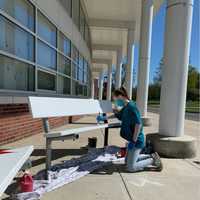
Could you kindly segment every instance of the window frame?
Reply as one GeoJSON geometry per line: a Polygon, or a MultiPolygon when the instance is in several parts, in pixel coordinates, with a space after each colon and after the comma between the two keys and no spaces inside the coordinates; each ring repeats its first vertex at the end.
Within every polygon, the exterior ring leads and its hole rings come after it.
{"type": "MultiPolygon", "coordinates": [[[[42,95],[49,94],[58,96],[83,97],[89,98],[88,97],[90,96],[78,95],[74,95],[72,90],[73,84],[73,82],[79,81],[72,77],[72,65],[75,64],[78,68],[79,60],[79,55],[80,53],[76,47],[73,43],[68,37],[52,19],[48,16],[31,0],[28,2],[33,6],[34,12],[34,17],[33,30],[30,29],[18,21],[13,17],[1,9],[0,10],[0,15],[1,15],[7,19],[7,20],[23,30],[27,32],[33,36],[34,50],[33,48],[34,57],[33,61],[30,61],[23,58],[21,58],[13,54],[0,50],[0,54],[3,56],[6,56],[17,60],[33,66],[35,71],[35,80],[34,78],[35,84],[34,91],[8,90],[0,89],[0,93],[2,91],[9,93],[36,94],[44,94],[42,95]],[[39,65],[38,63],[38,55],[37,57],[38,48],[37,41],[39,40],[46,45],[54,50],[55,50],[56,56],[56,70],[39,65]],[[40,37],[38,31],[38,12],[39,12],[55,27],[56,31],[56,46],[54,46],[47,41],[40,37]],[[55,81],[56,86],[55,87],[55,91],[45,90],[39,89],[38,86],[38,71],[43,71],[46,73],[52,74],[54,75],[56,80],[55,81]],[[70,77],[67,75],[59,72],[58,69],[58,55],[60,54],[65,57],[71,61],[71,75],[70,77]],[[58,94],[58,90],[57,86],[58,82],[58,77],[61,75],[67,78],[70,78],[70,83],[71,83],[70,88],[70,94],[58,94]],[[71,53],[70,56],[65,55],[59,48],[59,44],[58,42],[60,32],[62,34],[69,40],[70,44],[70,49],[71,53]],[[73,45],[76,49],[77,53],[77,61],[74,61],[72,57],[72,47],[73,45]]],[[[89,83],[88,83],[83,86],[83,87],[87,86],[88,91],[89,89],[89,83]]],[[[80,10],[79,12],[79,25],[80,27],[80,10]]],[[[80,9],[81,3],[79,0],[79,11],[80,9]]],[[[72,17],[72,8],[71,9],[71,19],[72,17]]],[[[87,22],[85,18],[85,20],[85,25],[87,22]]],[[[85,60],[84,56],[82,60],[85,60]]],[[[78,27],[79,31],[81,29],[78,27]]],[[[72,3],[71,2],[71,7],[72,7],[72,3]]],[[[85,33],[85,29],[84,27],[84,31],[85,33]]]]}

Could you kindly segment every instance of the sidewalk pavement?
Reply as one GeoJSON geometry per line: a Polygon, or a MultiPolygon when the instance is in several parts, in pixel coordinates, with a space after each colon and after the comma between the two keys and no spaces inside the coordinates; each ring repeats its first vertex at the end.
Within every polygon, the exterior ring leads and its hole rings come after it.
{"type": "MultiPolygon", "coordinates": [[[[151,172],[129,173],[125,173],[123,166],[116,166],[106,167],[76,181],[44,195],[41,200],[63,200],[67,199],[80,200],[140,200],[190,200],[195,200],[200,199],[200,164],[197,163],[200,161],[200,122],[187,120],[185,122],[185,134],[191,135],[197,138],[198,142],[198,150],[197,157],[193,159],[162,159],[164,166],[164,170],[161,172],[151,172]]],[[[95,135],[98,139],[98,147],[103,147],[103,132],[96,130],[89,133],[84,133],[80,135],[80,139],[75,141],[68,140],[64,142],[53,142],[53,158],[55,163],[68,159],[85,154],[87,151],[83,148],[87,143],[87,138],[95,135]]],[[[31,158],[33,161],[33,166],[31,169],[32,174],[35,174],[45,167],[45,140],[42,134],[43,133],[27,138],[5,146],[3,147],[18,147],[28,145],[34,145],[35,150],[31,158]]],[[[124,146],[125,141],[119,137],[119,129],[110,129],[109,144],[114,145],[124,146]]],[[[158,132],[158,123],[159,115],[154,113],[149,113],[149,117],[152,118],[153,125],[144,129],[146,134],[151,133],[158,132]]],[[[77,122],[81,122],[81,126],[87,126],[83,123],[91,122],[95,122],[95,118],[90,116],[91,117],[85,117],[77,122]]],[[[7,199],[13,188],[12,186],[8,188],[3,199],[7,199]]],[[[77,126],[77,124],[67,125],[68,126],[77,126]]]]}

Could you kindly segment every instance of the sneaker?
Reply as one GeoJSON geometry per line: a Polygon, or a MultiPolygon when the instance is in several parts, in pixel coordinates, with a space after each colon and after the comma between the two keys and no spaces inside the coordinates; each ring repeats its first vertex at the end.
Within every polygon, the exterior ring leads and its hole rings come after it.
{"type": "Polygon", "coordinates": [[[162,171],[163,167],[163,165],[159,155],[156,151],[155,153],[152,154],[152,158],[154,159],[154,164],[156,168],[156,171],[162,171]]]}

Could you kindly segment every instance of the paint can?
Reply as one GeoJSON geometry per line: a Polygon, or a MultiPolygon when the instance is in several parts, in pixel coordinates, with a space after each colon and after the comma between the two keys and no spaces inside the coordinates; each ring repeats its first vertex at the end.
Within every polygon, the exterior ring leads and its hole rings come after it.
{"type": "Polygon", "coordinates": [[[97,138],[95,137],[91,137],[89,138],[88,139],[88,148],[96,148],[97,144],[97,138]]]}

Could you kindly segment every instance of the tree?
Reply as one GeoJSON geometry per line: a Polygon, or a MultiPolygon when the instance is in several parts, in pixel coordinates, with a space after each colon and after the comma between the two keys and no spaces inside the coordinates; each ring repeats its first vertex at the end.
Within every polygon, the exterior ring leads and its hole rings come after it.
{"type": "Polygon", "coordinates": [[[163,57],[160,61],[159,65],[156,70],[155,73],[153,80],[155,84],[161,85],[162,77],[161,76],[161,72],[164,65],[163,59],[163,57]]]}
{"type": "Polygon", "coordinates": [[[200,74],[197,70],[196,68],[191,65],[189,65],[188,78],[188,83],[187,88],[189,89],[193,89],[197,88],[195,89],[199,88],[199,82],[200,74]]]}
{"type": "Polygon", "coordinates": [[[199,101],[200,99],[200,74],[196,68],[191,65],[189,65],[188,77],[187,90],[187,102],[188,100],[193,101],[199,101]]]}
{"type": "MultiPolygon", "coordinates": [[[[200,99],[200,75],[199,71],[194,67],[195,66],[189,65],[188,74],[187,91],[187,102],[188,100],[195,101],[199,101],[200,99]]],[[[160,90],[162,78],[161,72],[163,67],[164,67],[163,59],[161,59],[161,60],[158,67],[157,68],[154,77],[153,81],[154,80],[153,84],[150,85],[149,90],[149,99],[151,99],[158,100],[160,96],[160,90]]]]}

